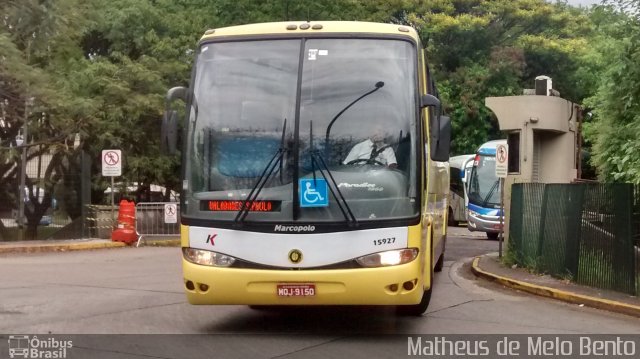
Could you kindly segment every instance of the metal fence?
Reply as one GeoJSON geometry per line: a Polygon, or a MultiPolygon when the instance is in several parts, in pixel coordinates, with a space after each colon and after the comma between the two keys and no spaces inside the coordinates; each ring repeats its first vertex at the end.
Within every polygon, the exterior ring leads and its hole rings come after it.
{"type": "Polygon", "coordinates": [[[153,202],[141,203],[136,204],[136,232],[139,238],[138,246],[141,240],[147,237],[158,237],[175,238],[180,236],[180,208],[179,203],[153,202]],[[167,223],[167,218],[171,218],[174,220],[167,223]],[[176,211],[172,213],[166,213],[171,210],[176,211]]]}
{"type": "Polygon", "coordinates": [[[116,226],[116,220],[118,213],[118,207],[113,207],[106,205],[86,205],[86,212],[87,214],[85,220],[82,238],[87,238],[110,239],[113,228],[116,226]]]}
{"type": "MultiPolygon", "coordinates": [[[[138,237],[138,244],[144,239],[148,237],[163,238],[177,238],[180,234],[180,208],[179,203],[171,202],[144,202],[135,204],[136,211],[135,230],[138,237]],[[167,223],[165,213],[168,204],[175,209],[174,218],[176,223],[167,223]]],[[[112,234],[113,229],[117,227],[119,207],[117,206],[113,208],[107,205],[87,205],[87,216],[84,226],[84,233],[83,238],[89,238],[110,239],[112,234]]]]}
{"type": "Polygon", "coordinates": [[[640,203],[638,187],[628,184],[554,184],[529,183],[513,185],[510,218],[509,249],[518,264],[537,271],[572,280],[578,283],[604,289],[610,289],[634,295],[640,294],[640,269],[638,243],[640,224],[640,203]]]}

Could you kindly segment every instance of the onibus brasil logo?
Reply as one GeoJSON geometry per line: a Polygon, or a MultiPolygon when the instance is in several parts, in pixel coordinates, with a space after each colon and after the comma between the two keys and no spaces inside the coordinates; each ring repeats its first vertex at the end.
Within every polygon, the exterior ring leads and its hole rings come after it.
{"type": "Polygon", "coordinates": [[[35,358],[67,358],[67,349],[73,348],[73,344],[71,340],[59,340],[52,338],[40,339],[36,336],[31,337],[27,335],[10,335],[8,340],[9,346],[9,358],[35,358]]]}

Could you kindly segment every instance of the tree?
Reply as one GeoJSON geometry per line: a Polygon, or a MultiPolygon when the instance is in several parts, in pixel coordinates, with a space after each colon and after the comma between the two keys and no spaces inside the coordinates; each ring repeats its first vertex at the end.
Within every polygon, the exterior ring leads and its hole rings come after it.
{"type": "Polygon", "coordinates": [[[0,28],[0,46],[3,56],[0,66],[0,81],[3,85],[0,91],[1,108],[0,131],[3,147],[0,163],[0,184],[9,191],[3,194],[17,207],[17,192],[25,189],[18,186],[19,152],[6,148],[14,145],[24,123],[28,123],[28,138],[22,134],[24,145],[28,145],[27,160],[38,159],[46,152],[53,153],[52,159],[40,179],[26,178],[28,206],[24,209],[29,225],[28,235],[34,238],[38,222],[52,201],[51,194],[59,173],[55,170],[57,161],[64,155],[56,145],[60,143],[76,128],[75,120],[68,111],[72,99],[56,85],[59,81],[56,71],[77,48],[74,44],[83,23],[80,13],[84,7],[75,0],[41,1],[30,0],[21,2],[7,1],[0,3],[0,10],[3,14],[3,24],[0,28]],[[41,200],[35,185],[36,179],[45,192],[41,200]]]}
{"type": "Polygon", "coordinates": [[[579,102],[585,94],[575,90],[573,74],[579,66],[580,54],[587,50],[585,37],[589,32],[589,21],[583,10],[570,7],[563,3],[551,4],[541,0],[510,1],[506,0],[458,0],[454,1],[419,2],[408,16],[408,21],[419,29],[422,39],[426,44],[435,76],[453,122],[452,153],[473,153],[479,144],[500,137],[497,124],[491,112],[484,105],[484,98],[491,96],[520,95],[523,88],[531,87],[536,76],[545,74],[553,78],[555,87],[561,91],[563,97],[579,102]]]}
{"type": "Polygon", "coordinates": [[[197,38],[208,28],[206,23],[215,17],[208,16],[212,11],[193,11],[193,4],[204,5],[204,1],[119,1],[96,0],[93,11],[95,21],[87,28],[81,43],[85,57],[76,60],[76,70],[68,73],[70,90],[78,97],[92,101],[93,105],[90,113],[91,121],[87,121],[83,131],[91,139],[87,149],[95,160],[92,172],[94,173],[92,198],[99,202],[107,185],[106,179],[99,176],[100,154],[103,149],[116,148],[123,150],[123,177],[121,181],[127,183],[137,182],[141,188],[154,183],[161,183],[171,189],[179,189],[179,156],[161,156],[159,148],[159,120],[162,114],[164,93],[170,86],[186,85],[197,38]]]}
{"type": "Polygon", "coordinates": [[[592,69],[600,73],[596,94],[587,101],[595,116],[593,122],[586,126],[586,136],[593,144],[592,162],[596,165],[600,180],[640,183],[640,159],[637,155],[640,150],[640,16],[640,4],[632,1],[609,1],[607,5],[598,8],[593,15],[596,36],[592,39],[594,52],[590,54],[592,69]]]}

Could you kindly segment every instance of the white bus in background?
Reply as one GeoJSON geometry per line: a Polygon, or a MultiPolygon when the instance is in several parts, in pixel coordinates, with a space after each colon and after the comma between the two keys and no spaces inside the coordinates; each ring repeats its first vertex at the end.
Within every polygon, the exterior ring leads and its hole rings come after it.
{"type": "Polygon", "coordinates": [[[467,207],[468,203],[467,188],[467,180],[473,166],[474,154],[468,154],[451,157],[449,162],[450,168],[450,184],[449,199],[448,222],[448,226],[456,226],[459,222],[463,222],[467,221],[467,207]]]}
{"type": "Polygon", "coordinates": [[[495,140],[484,143],[480,146],[476,154],[467,185],[468,203],[468,230],[474,231],[486,232],[488,239],[497,239],[501,227],[500,218],[503,215],[500,206],[500,192],[501,194],[500,182],[495,173],[495,164],[496,148],[498,144],[502,144],[506,145],[506,140],[495,140]]]}

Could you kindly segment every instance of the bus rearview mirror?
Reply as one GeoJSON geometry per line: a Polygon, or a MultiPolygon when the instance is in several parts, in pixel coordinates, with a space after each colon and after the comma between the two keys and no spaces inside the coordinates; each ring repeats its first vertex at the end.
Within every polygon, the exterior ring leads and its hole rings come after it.
{"type": "Polygon", "coordinates": [[[166,154],[172,155],[176,153],[177,149],[177,136],[178,128],[177,113],[175,110],[165,111],[163,116],[161,128],[161,151],[166,154]]]}
{"type": "Polygon", "coordinates": [[[176,153],[177,149],[178,129],[178,116],[176,111],[171,109],[171,103],[174,101],[179,99],[185,101],[187,96],[187,88],[183,87],[174,87],[167,91],[165,99],[165,109],[161,126],[161,151],[166,154],[172,155],[176,153]]]}
{"type": "Polygon", "coordinates": [[[432,160],[437,161],[443,162],[449,160],[450,145],[451,133],[451,124],[450,117],[442,115],[443,116],[439,116],[439,131],[436,136],[432,136],[431,141],[431,149],[430,151],[432,160]]]}

